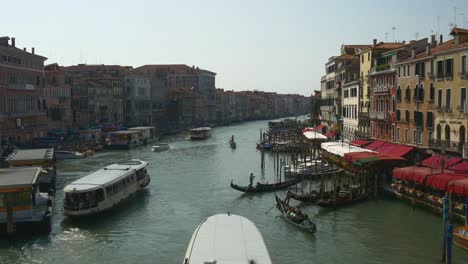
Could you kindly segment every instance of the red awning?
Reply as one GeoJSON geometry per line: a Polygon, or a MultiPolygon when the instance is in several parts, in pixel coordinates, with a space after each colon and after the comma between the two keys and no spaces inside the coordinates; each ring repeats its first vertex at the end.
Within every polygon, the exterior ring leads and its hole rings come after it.
{"type": "Polygon", "coordinates": [[[306,129],[305,127],[302,131],[303,133],[311,131],[314,131],[315,129],[316,128],[308,127],[306,129]]]}
{"type": "Polygon", "coordinates": [[[462,196],[468,196],[468,177],[467,179],[463,179],[452,181],[448,183],[448,191],[451,192],[455,193],[462,196]]]}
{"type": "Polygon", "coordinates": [[[368,157],[376,156],[379,153],[369,152],[351,152],[349,153],[345,153],[344,155],[344,159],[349,162],[353,162],[357,160],[358,159],[368,157]]]}
{"type": "Polygon", "coordinates": [[[413,182],[424,184],[427,176],[430,175],[436,174],[440,174],[442,172],[439,170],[435,170],[430,168],[417,166],[411,166],[407,167],[399,168],[394,168],[393,173],[393,177],[400,180],[412,181],[413,182]]]}
{"type": "Polygon", "coordinates": [[[354,140],[350,142],[350,144],[355,146],[362,147],[367,145],[371,143],[372,141],[365,140],[359,139],[355,140],[354,140]]]}
{"type": "Polygon", "coordinates": [[[400,157],[404,156],[414,149],[413,147],[404,145],[399,145],[390,143],[386,143],[374,150],[377,151],[379,153],[393,156],[400,157]]]}
{"type": "Polygon", "coordinates": [[[386,143],[387,142],[377,140],[373,142],[364,148],[371,150],[374,150],[386,143]]]}
{"type": "Polygon", "coordinates": [[[426,182],[426,186],[432,187],[432,188],[444,191],[448,191],[448,183],[456,180],[467,179],[468,177],[467,175],[458,174],[452,173],[442,173],[444,174],[431,175],[427,177],[426,182]]]}
{"type": "Polygon", "coordinates": [[[326,126],[324,125],[319,125],[312,131],[321,132],[322,132],[323,128],[326,126]]]}
{"type": "Polygon", "coordinates": [[[448,170],[453,171],[460,174],[468,174],[468,162],[464,162],[466,161],[458,163],[455,165],[451,166],[447,168],[448,170]]]}
{"type": "Polygon", "coordinates": [[[445,164],[444,167],[447,168],[456,164],[462,161],[462,159],[457,157],[436,156],[435,156],[432,156],[422,161],[421,164],[423,166],[437,168],[442,168],[442,162],[446,163],[445,164]]]}
{"type": "Polygon", "coordinates": [[[336,137],[335,133],[334,133],[330,131],[326,133],[325,136],[329,138],[335,138],[336,137]]]}

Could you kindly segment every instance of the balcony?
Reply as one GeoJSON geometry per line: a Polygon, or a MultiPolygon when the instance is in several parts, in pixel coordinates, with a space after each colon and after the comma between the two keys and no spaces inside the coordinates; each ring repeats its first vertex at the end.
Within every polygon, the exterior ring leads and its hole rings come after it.
{"type": "Polygon", "coordinates": [[[427,77],[428,75],[429,79],[434,80],[435,78],[435,76],[433,72],[427,72],[427,77]]]}
{"type": "Polygon", "coordinates": [[[453,73],[445,73],[445,80],[453,80],[453,73]]]}
{"type": "Polygon", "coordinates": [[[369,117],[372,119],[385,120],[387,116],[388,115],[384,112],[378,112],[372,111],[369,113],[369,117]]]}
{"type": "Polygon", "coordinates": [[[389,88],[389,85],[387,84],[383,84],[381,85],[376,85],[374,89],[374,93],[381,93],[388,92],[389,88]]]}
{"type": "Polygon", "coordinates": [[[437,73],[437,79],[438,81],[442,81],[444,78],[444,74],[442,73],[437,73]]]}
{"type": "Polygon", "coordinates": [[[23,84],[12,83],[8,84],[8,86],[9,89],[22,90],[35,90],[35,85],[31,84],[23,84]]]}
{"type": "Polygon", "coordinates": [[[459,72],[460,79],[467,79],[468,73],[467,71],[461,71],[463,72],[459,72]]]}
{"type": "Polygon", "coordinates": [[[329,112],[333,112],[334,110],[334,106],[320,106],[320,110],[322,111],[329,112]]]}
{"type": "Polygon", "coordinates": [[[449,141],[437,139],[429,139],[429,147],[432,148],[449,151],[453,152],[462,153],[463,147],[463,142],[459,142],[449,141]]]}
{"type": "Polygon", "coordinates": [[[389,73],[395,71],[395,65],[393,64],[382,64],[371,68],[370,73],[371,75],[383,73],[389,73]]]}

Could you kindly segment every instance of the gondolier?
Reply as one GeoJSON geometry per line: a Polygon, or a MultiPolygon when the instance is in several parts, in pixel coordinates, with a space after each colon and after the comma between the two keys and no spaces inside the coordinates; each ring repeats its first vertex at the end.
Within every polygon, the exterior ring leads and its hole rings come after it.
{"type": "Polygon", "coordinates": [[[249,179],[250,182],[249,187],[252,187],[253,185],[253,180],[255,179],[255,175],[254,177],[253,173],[251,173],[249,179]]]}

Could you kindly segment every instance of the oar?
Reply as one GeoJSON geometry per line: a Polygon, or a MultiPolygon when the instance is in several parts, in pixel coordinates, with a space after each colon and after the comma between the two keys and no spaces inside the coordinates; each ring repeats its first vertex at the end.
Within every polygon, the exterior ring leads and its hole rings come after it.
{"type": "Polygon", "coordinates": [[[274,207],[272,207],[264,213],[266,214],[276,206],[276,205],[276,204],[272,206],[274,207]]]}

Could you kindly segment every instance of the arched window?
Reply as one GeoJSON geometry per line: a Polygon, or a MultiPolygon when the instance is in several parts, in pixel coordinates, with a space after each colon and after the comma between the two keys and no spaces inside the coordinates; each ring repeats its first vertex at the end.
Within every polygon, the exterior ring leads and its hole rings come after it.
{"type": "Polygon", "coordinates": [[[450,141],[450,126],[448,125],[445,126],[445,132],[444,130],[445,134],[445,139],[446,141],[450,141]]]}
{"type": "Polygon", "coordinates": [[[405,113],[405,121],[408,122],[410,121],[410,114],[409,110],[406,110],[405,113]]]}
{"type": "Polygon", "coordinates": [[[401,90],[400,86],[398,86],[397,91],[397,100],[400,101],[401,101],[401,97],[402,99],[401,94],[401,90]]]}
{"type": "Polygon", "coordinates": [[[413,98],[415,101],[419,99],[418,96],[419,87],[417,84],[414,89],[413,96],[413,98]]]}
{"type": "Polygon", "coordinates": [[[421,102],[425,101],[424,100],[424,88],[423,84],[420,84],[419,91],[419,95],[418,100],[421,102]]]}
{"type": "Polygon", "coordinates": [[[435,89],[433,83],[431,83],[430,86],[430,94],[429,92],[430,97],[429,99],[430,101],[434,101],[435,97],[435,89]]]}
{"type": "Polygon", "coordinates": [[[440,140],[441,138],[441,126],[442,125],[438,124],[436,130],[436,136],[437,140],[440,140]]]}
{"type": "Polygon", "coordinates": [[[392,111],[395,112],[396,110],[396,100],[394,95],[392,98],[392,111]]]}

